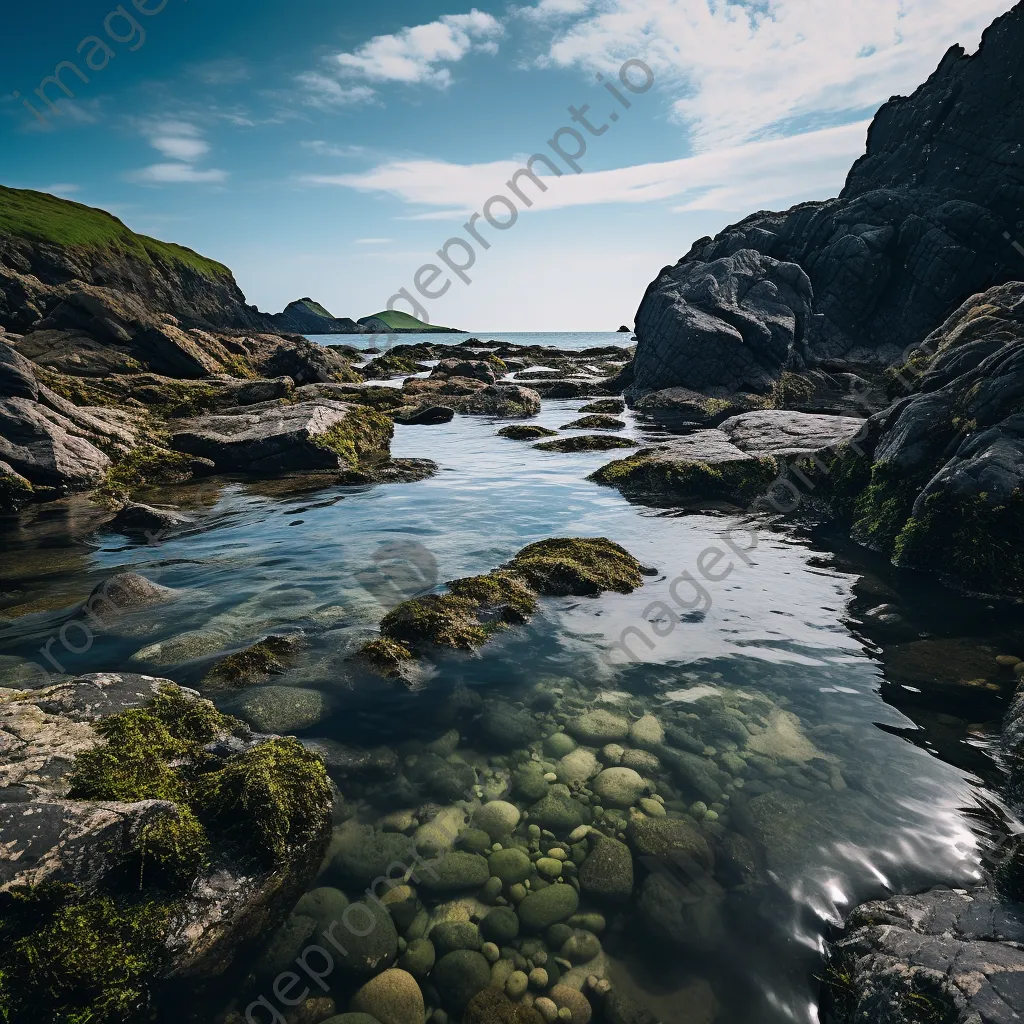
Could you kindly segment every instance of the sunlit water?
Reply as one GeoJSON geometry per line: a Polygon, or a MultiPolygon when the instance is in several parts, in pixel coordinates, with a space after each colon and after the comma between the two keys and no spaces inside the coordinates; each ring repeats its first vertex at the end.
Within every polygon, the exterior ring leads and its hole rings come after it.
{"type": "MultiPolygon", "coordinates": [[[[440,472],[418,483],[293,493],[274,484],[196,483],[162,495],[202,516],[202,528],[152,546],[132,546],[113,533],[93,533],[89,513],[39,510],[23,535],[8,534],[7,603],[40,601],[50,609],[71,605],[111,572],[130,567],[188,596],[147,614],[78,655],[51,645],[66,672],[137,669],[197,686],[216,651],[253,641],[271,630],[304,629],[310,645],[298,663],[274,683],[314,688],[328,696],[330,714],[303,735],[365,746],[434,740],[453,724],[448,696],[465,685],[485,699],[533,702],[539,689],[558,695],[548,714],[575,716],[596,701],[633,719],[651,710],[668,726],[710,706],[691,700],[700,693],[719,694],[734,710],[757,705],[764,719],[783,713],[781,740],[799,739],[804,753],[751,771],[731,795],[741,801],[776,793],[783,813],[768,835],[726,804],[708,835],[717,851],[739,829],[758,838],[756,881],[736,873],[713,882],[719,939],[674,942],[651,927],[636,903],[610,916],[604,941],[612,978],[668,1024],[815,1021],[823,935],[859,900],[944,882],[964,884],[981,877],[976,847],[965,812],[980,792],[979,782],[892,732],[915,726],[879,696],[882,668],[844,622],[855,576],[839,570],[794,534],[765,530],[727,534],[741,550],[713,567],[721,581],[675,587],[689,609],[673,622],[671,584],[684,572],[695,577],[736,519],[638,507],[585,477],[621,453],[549,455],[496,435],[501,423],[461,416],[445,426],[397,427],[393,455],[435,459],[440,472]],[[546,599],[532,623],[499,636],[476,656],[445,660],[419,693],[356,672],[348,656],[396,601],[454,578],[489,571],[530,542],[557,535],[607,536],[659,573],[633,594],[587,599],[546,599]],[[200,631],[196,660],[170,664],[136,652],[191,630],[200,631]],[[635,662],[610,649],[632,627],[630,645],[635,662]]],[[[45,665],[40,651],[68,613],[51,609],[13,620],[0,634],[4,668],[26,657],[45,665]]],[[[459,754],[482,770],[495,767],[471,720],[462,720],[459,754]]],[[[535,422],[556,429],[573,419],[582,401],[549,401],[535,422]]],[[[680,816],[693,799],[668,780],[658,785],[671,815],[680,816]]],[[[370,788],[356,788],[365,822],[392,808],[370,788]]],[[[707,757],[716,766],[731,747],[724,735],[707,757]]],[[[627,436],[643,433],[631,419],[627,436]]]]}

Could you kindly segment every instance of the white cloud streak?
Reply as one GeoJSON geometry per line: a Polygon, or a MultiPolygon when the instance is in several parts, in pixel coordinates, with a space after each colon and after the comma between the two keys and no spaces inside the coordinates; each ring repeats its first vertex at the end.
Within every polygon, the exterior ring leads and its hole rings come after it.
{"type": "MultiPolygon", "coordinates": [[[[593,205],[674,201],[673,212],[704,210],[747,212],[786,198],[825,198],[840,191],[852,162],[863,153],[868,122],[862,122],[774,140],[744,144],[677,160],[559,176],[541,174],[548,191],[542,194],[524,178],[519,183],[535,201],[535,208],[544,210],[593,205]]],[[[395,160],[380,165],[362,174],[308,175],[301,180],[307,184],[343,187],[359,191],[388,193],[410,204],[443,208],[421,212],[402,219],[445,220],[463,216],[480,207],[491,194],[510,194],[505,184],[525,161],[521,159],[468,165],[429,160],[395,160]]]]}
{"type": "Polygon", "coordinates": [[[870,0],[770,0],[766,3],[736,0],[605,0],[574,17],[573,0],[543,0],[531,10],[537,17],[563,15],[561,25],[545,57],[547,63],[608,71],[630,58],[642,58],[654,68],[661,86],[672,97],[675,116],[692,127],[696,146],[706,151],[792,130],[794,123],[818,124],[874,108],[894,94],[912,91],[933,71],[946,48],[955,40],[973,50],[985,25],[1011,6],[1010,0],[870,0]]]}
{"type": "Polygon", "coordinates": [[[183,121],[161,121],[143,124],[142,131],[150,145],[170,161],[157,163],[130,173],[126,175],[127,180],[145,184],[179,184],[220,183],[227,179],[227,172],[217,169],[199,169],[194,164],[210,152],[210,145],[202,138],[200,129],[192,123],[183,121]]]}

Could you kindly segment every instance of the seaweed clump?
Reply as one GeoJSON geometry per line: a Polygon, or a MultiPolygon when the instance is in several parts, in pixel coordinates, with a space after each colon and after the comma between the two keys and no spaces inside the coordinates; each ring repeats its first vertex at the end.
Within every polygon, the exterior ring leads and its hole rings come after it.
{"type": "Polygon", "coordinates": [[[629,593],[642,585],[645,572],[640,563],[625,549],[606,538],[583,539],[575,538],[554,538],[529,545],[504,567],[524,578],[538,593],[553,596],[595,596],[606,591],[629,593]]]}
{"type": "Polygon", "coordinates": [[[143,443],[116,459],[110,467],[100,488],[100,493],[110,500],[127,501],[137,489],[152,483],[172,483],[185,481],[192,476],[192,468],[195,463],[194,457],[150,443],[143,443]]]}
{"type": "Polygon", "coordinates": [[[127,710],[102,720],[96,729],[107,742],[77,756],[70,778],[70,796],[77,799],[126,801],[161,800],[177,805],[180,815],[142,830],[137,843],[143,866],[148,855],[160,869],[187,886],[203,861],[199,854],[214,839],[228,844],[236,853],[271,867],[286,862],[290,849],[306,844],[328,828],[332,797],[323,761],[292,739],[274,739],[222,760],[205,749],[215,738],[227,734],[245,734],[244,725],[218,712],[209,700],[190,701],[179,689],[166,687],[147,708],[127,710]]]}
{"type": "Polygon", "coordinates": [[[638,446],[639,442],[630,439],[606,435],[578,435],[576,436],[562,437],[533,446],[538,450],[548,452],[568,453],[594,451],[603,451],[621,448],[634,448],[638,446]]]}
{"type": "Polygon", "coordinates": [[[0,895],[0,1019],[11,1024],[40,1020],[78,1024],[124,1024],[149,1018],[150,980],[159,973],[168,958],[163,942],[170,912],[168,905],[146,901],[129,903],[67,883],[49,882],[31,889],[16,889],[0,895]]]}
{"type": "Polygon", "coordinates": [[[219,685],[239,688],[252,685],[284,672],[289,656],[294,653],[297,641],[293,636],[270,636],[220,660],[204,677],[203,684],[212,686],[219,685]]]}
{"type": "Polygon", "coordinates": [[[391,676],[400,675],[404,664],[429,649],[473,650],[485,644],[494,634],[513,625],[525,623],[536,609],[538,594],[592,596],[611,590],[627,594],[642,584],[645,570],[625,549],[604,538],[590,539],[551,539],[527,546],[511,561],[490,573],[448,582],[448,593],[428,595],[403,602],[381,619],[381,637],[362,647],[359,655],[380,673],[391,676]]]}
{"type": "Polygon", "coordinates": [[[603,399],[587,404],[578,411],[583,414],[622,414],[625,410],[625,402],[620,399],[603,399]]]}
{"type": "Polygon", "coordinates": [[[584,416],[567,424],[563,425],[562,430],[576,429],[581,430],[591,429],[604,430],[620,430],[625,429],[626,423],[612,415],[596,414],[584,416]]]}

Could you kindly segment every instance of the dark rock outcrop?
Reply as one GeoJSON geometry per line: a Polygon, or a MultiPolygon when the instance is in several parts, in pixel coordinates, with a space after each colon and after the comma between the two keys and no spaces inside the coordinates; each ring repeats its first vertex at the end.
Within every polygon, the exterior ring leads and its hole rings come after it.
{"type": "Polygon", "coordinates": [[[899,1024],[912,1019],[927,1019],[952,1024],[1008,1024],[1019,1021],[1024,1011],[1024,918],[1021,905],[1005,901],[987,889],[965,890],[937,889],[918,896],[897,896],[887,901],[864,904],[849,917],[843,937],[833,944],[824,980],[829,999],[826,1019],[842,1024],[869,1020],[878,1024],[899,1024]]]}
{"type": "Polygon", "coordinates": [[[785,213],[757,213],[713,238],[700,239],[675,267],[665,268],[649,289],[636,316],[638,344],[632,389],[635,394],[677,386],[700,390],[716,386],[767,393],[785,370],[888,365],[898,360],[905,347],[920,341],[971,295],[1022,274],[1022,260],[1010,243],[1024,233],[1024,154],[1020,54],[1024,45],[1024,5],[1019,4],[989,27],[978,53],[969,57],[959,45],[950,48],[932,77],[909,98],[896,97],[880,109],[869,131],[866,154],[853,168],[839,199],[803,204],[785,213]]]}
{"type": "Polygon", "coordinates": [[[350,334],[369,333],[368,329],[350,318],[336,318],[324,307],[309,297],[305,297],[288,304],[282,312],[274,315],[272,319],[280,331],[309,335],[350,334]]]}

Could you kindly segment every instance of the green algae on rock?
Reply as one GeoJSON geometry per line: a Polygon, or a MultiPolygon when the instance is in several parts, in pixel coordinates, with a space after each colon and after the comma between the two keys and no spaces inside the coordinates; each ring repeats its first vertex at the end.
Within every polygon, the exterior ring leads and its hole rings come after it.
{"type": "Polygon", "coordinates": [[[270,676],[282,673],[285,669],[285,661],[294,653],[299,638],[292,636],[270,636],[220,660],[205,676],[203,686],[218,686],[243,687],[266,681],[270,676]]]}
{"type": "Polygon", "coordinates": [[[535,445],[536,450],[547,452],[568,453],[594,451],[603,451],[624,448],[634,448],[639,446],[640,442],[626,438],[617,437],[608,435],[574,435],[535,445]]]}
{"type": "Polygon", "coordinates": [[[626,406],[624,401],[620,399],[603,399],[587,404],[578,411],[582,414],[611,414],[615,415],[622,414],[625,410],[626,406]]]}
{"type": "Polygon", "coordinates": [[[562,426],[562,430],[624,430],[627,424],[614,416],[599,414],[587,415],[562,426]]]}
{"type": "Polygon", "coordinates": [[[497,431],[498,435],[512,440],[521,441],[538,439],[544,437],[553,437],[557,435],[557,431],[535,425],[514,424],[504,427],[497,431]]]}
{"type": "Polygon", "coordinates": [[[428,595],[403,602],[381,619],[381,637],[364,646],[358,655],[372,668],[387,676],[400,676],[407,661],[434,648],[469,651],[482,646],[496,632],[527,621],[536,608],[538,594],[550,596],[594,596],[609,590],[628,594],[641,585],[646,570],[625,549],[605,538],[556,538],[529,545],[506,564],[487,574],[448,582],[448,593],[428,595]]]}
{"type": "Polygon", "coordinates": [[[312,437],[312,443],[318,447],[326,449],[336,454],[343,465],[354,470],[368,457],[386,455],[394,432],[394,423],[389,417],[374,409],[366,407],[355,408],[341,421],[324,433],[312,437]]]}

